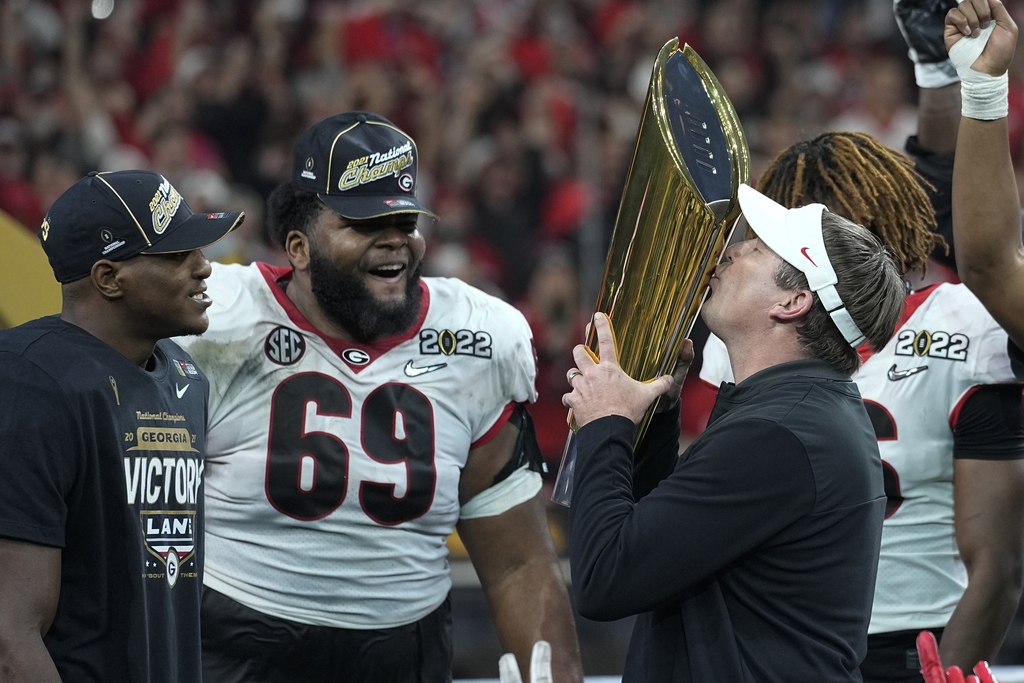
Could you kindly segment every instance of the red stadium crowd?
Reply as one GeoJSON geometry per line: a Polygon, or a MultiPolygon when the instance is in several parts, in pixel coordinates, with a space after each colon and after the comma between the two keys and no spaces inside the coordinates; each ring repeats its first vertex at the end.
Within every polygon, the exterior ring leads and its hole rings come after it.
{"type": "MultiPolygon", "coordinates": [[[[89,170],[151,169],[168,178],[196,213],[245,211],[242,227],[203,251],[211,260],[232,263],[263,261],[287,267],[289,260],[268,234],[264,213],[270,191],[291,177],[293,144],[302,130],[334,113],[361,109],[381,114],[409,133],[418,146],[418,198],[441,218],[419,222],[428,243],[423,274],[458,278],[516,305],[532,329],[538,361],[538,402],[530,407],[552,479],[565,443],[565,373],[592,309],[633,150],[655,55],[674,36],[692,45],[714,71],[739,114],[751,151],[754,180],[779,151],[828,130],[864,131],[896,150],[918,126],[913,66],[893,18],[891,0],[196,0],[11,0],[0,4],[0,209],[34,233],[51,204],[89,170]]],[[[1009,73],[1009,135],[1020,191],[1024,197],[1024,50],[1018,49],[1009,73]]],[[[703,431],[714,399],[692,367],[683,392],[683,441],[703,431]]],[[[1024,657],[1019,617],[1011,628],[1002,664],[1024,657]]],[[[1019,24],[1024,24],[1024,3],[1006,3],[1019,24]]],[[[694,341],[701,344],[708,331],[699,322],[694,341]]],[[[932,277],[956,279],[939,267],[932,277]]]]}
{"type": "MultiPolygon", "coordinates": [[[[302,0],[94,0],[4,2],[0,19],[0,208],[34,230],[51,202],[87,171],[148,168],[166,175],[197,212],[209,207],[246,211],[244,227],[207,251],[217,261],[283,260],[266,238],[262,217],[265,195],[289,174],[291,145],[302,128],[334,112],[361,108],[386,115],[417,139],[421,162],[419,195],[442,219],[428,228],[427,274],[456,276],[516,303],[531,322],[540,359],[538,421],[542,449],[555,465],[566,434],[560,403],[569,353],[592,303],[630,158],[654,55],[673,36],[692,44],[717,74],[741,117],[753,156],[755,175],[779,149],[829,128],[863,130],[898,150],[915,126],[913,70],[887,3],[795,0],[650,0],[479,1],[459,0],[337,2],[302,0]]],[[[1024,51],[1019,51],[1011,77],[1011,141],[1017,150],[1024,135],[1024,51]]],[[[699,431],[706,416],[698,408],[687,412],[688,430],[699,431]]]]}

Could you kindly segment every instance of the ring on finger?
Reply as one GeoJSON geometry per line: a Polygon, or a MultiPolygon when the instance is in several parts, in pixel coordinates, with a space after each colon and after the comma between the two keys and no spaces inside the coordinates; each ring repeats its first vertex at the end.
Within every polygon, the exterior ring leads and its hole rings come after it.
{"type": "Polygon", "coordinates": [[[583,374],[579,369],[575,368],[569,370],[567,376],[567,380],[570,385],[572,385],[573,380],[577,377],[583,374]]]}

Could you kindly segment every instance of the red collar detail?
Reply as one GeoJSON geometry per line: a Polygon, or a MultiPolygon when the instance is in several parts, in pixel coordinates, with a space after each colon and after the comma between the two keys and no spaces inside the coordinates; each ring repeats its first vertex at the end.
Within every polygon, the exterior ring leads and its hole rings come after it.
{"type": "Polygon", "coordinates": [[[404,331],[368,344],[361,344],[327,336],[312,325],[298,309],[288,296],[281,282],[291,280],[294,268],[275,266],[257,261],[257,267],[277,301],[292,322],[300,329],[323,339],[330,349],[343,360],[354,372],[359,373],[379,357],[390,350],[414,337],[423,325],[430,303],[430,291],[425,283],[421,278],[419,285],[421,296],[421,305],[417,319],[404,331]],[[350,349],[356,349],[365,353],[370,359],[361,365],[352,364],[343,353],[350,349]]]}

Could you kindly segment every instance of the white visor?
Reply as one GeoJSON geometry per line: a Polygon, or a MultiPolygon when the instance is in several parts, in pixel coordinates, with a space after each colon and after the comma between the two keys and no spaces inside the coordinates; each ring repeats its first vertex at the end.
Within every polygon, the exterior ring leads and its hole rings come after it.
{"type": "Polygon", "coordinates": [[[802,272],[807,278],[809,287],[819,298],[847,342],[855,348],[861,344],[865,338],[851,317],[835,287],[838,280],[825,248],[821,226],[821,216],[826,207],[821,204],[813,204],[793,209],[787,209],[749,186],[741,185],[738,192],[739,202],[743,213],[750,227],[764,243],[784,260],[802,272]]]}

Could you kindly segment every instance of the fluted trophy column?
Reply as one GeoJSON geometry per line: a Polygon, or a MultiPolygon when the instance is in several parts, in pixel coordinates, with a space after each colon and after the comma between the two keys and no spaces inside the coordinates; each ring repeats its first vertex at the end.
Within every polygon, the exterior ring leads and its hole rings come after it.
{"type": "MultiPolygon", "coordinates": [[[[714,75],[693,49],[674,38],[662,48],[655,62],[632,161],[621,200],[595,310],[608,314],[614,329],[619,362],[625,373],[643,382],[671,372],[683,341],[690,333],[707,291],[711,271],[717,265],[740,213],[737,195],[739,184],[749,183],[750,163],[747,142],[734,109],[714,75]]],[[[574,435],[576,428],[571,412],[568,417],[570,430],[553,494],[553,501],[568,506],[572,496],[572,474],[575,461],[574,435]]],[[[643,438],[655,406],[651,406],[637,430],[637,446],[643,438]]],[[[598,340],[592,330],[585,343],[596,357],[598,340]]]]}

